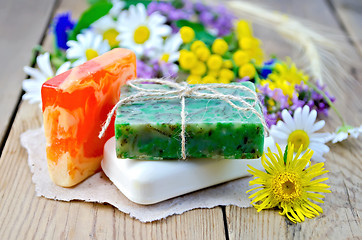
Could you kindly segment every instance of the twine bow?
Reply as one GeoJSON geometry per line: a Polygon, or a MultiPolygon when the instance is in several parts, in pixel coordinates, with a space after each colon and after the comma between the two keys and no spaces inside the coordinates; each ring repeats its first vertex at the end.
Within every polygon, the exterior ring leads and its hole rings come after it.
{"type": "Polygon", "coordinates": [[[242,85],[222,84],[200,84],[191,86],[184,82],[178,83],[172,81],[160,79],[136,79],[127,82],[126,85],[139,91],[138,93],[119,100],[109,113],[106,121],[102,127],[102,130],[97,137],[102,138],[111,121],[112,117],[119,106],[120,106],[136,102],[141,102],[153,100],[159,100],[180,99],[181,107],[181,134],[180,132],[181,140],[181,145],[182,159],[186,160],[186,139],[185,135],[186,121],[185,102],[185,98],[204,99],[218,99],[226,102],[233,108],[243,112],[252,111],[260,120],[266,133],[269,131],[263,117],[255,108],[256,104],[260,104],[256,92],[242,85]],[[235,96],[228,94],[224,94],[217,91],[218,88],[239,89],[251,93],[252,97],[235,96]],[[171,89],[148,89],[135,85],[144,83],[145,82],[166,85],[171,89]],[[231,101],[238,102],[243,106],[239,106],[231,101]],[[252,102],[251,104],[247,102],[248,100],[252,102]]]}

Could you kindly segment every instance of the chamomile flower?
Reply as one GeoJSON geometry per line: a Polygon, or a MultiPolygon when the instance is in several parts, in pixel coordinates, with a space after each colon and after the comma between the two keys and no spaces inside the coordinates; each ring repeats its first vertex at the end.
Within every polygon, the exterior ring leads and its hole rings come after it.
{"type": "Polygon", "coordinates": [[[120,34],[118,35],[117,40],[121,42],[121,46],[133,50],[138,57],[143,54],[146,49],[150,51],[158,49],[162,46],[163,37],[168,36],[172,31],[171,27],[165,24],[167,20],[165,16],[163,16],[156,12],[148,16],[144,5],[139,3],[136,6],[132,5],[130,6],[128,11],[123,11],[120,15],[117,24],[117,30],[120,34]]]}
{"type": "Polygon", "coordinates": [[[179,49],[182,43],[182,40],[179,34],[175,34],[166,39],[158,54],[159,59],[162,61],[166,62],[170,62],[174,63],[175,62],[178,60],[180,54],[179,49]]]}
{"type": "Polygon", "coordinates": [[[127,4],[124,1],[120,0],[111,0],[111,2],[113,5],[108,14],[114,18],[117,18],[120,13],[125,6],[127,4]]]}
{"type": "Polygon", "coordinates": [[[25,73],[29,75],[31,79],[25,79],[22,84],[23,89],[26,93],[24,94],[22,98],[29,101],[29,103],[40,103],[39,106],[41,106],[41,87],[44,82],[49,79],[57,75],[66,71],[70,68],[70,62],[66,62],[59,67],[55,74],[51,66],[50,60],[50,56],[48,52],[39,55],[36,60],[38,68],[39,69],[26,66],[24,68],[25,73]]]}
{"type": "Polygon", "coordinates": [[[81,64],[110,50],[110,47],[107,41],[102,39],[101,35],[97,34],[90,30],[87,30],[77,35],[77,41],[71,40],[66,43],[70,48],[66,51],[66,55],[68,59],[72,59],[77,60],[72,63],[73,67],[81,64]]]}
{"type": "Polygon", "coordinates": [[[309,105],[308,107],[307,105],[302,108],[297,108],[295,112],[293,118],[287,110],[282,110],[282,117],[283,121],[278,121],[277,124],[272,126],[270,132],[271,136],[275,139],[276,143],[282,145],[286,145],[290,143],[294,145],[297,151],[302,145],[302,150],[304,151],[308,148],[314,151],[313,160],[320,162],[325,161],[323,154],[329,152],[329,147],[325,145],[325,139],[328,137],[329,133],[315,133],[319,130],[326,124],[324,120],[319,121],[315,123],[315,121],[318,113],[314,110],[310,111],[309,105]]]}
{"type": "Polygon", "coordinates": [[[358,138],[360,134],[361,132],[362,134],[362,126],[353,128],[353,127],[349,125],[345,125],[337,129],[338,130],[334,133],[330,134],[329,139],[327,139],[327,142],[330,141],[333,143],[341,142],[346,139],[350,136],[354,138],[358,138]]]}
{"type": "Polygon", "coordinates": [[[182,40],[179,34],[176,34],[171,36],[164,41],[164,44],[158,52],[157,54],[157,58],[159,59],[161,65],[164,65],[164,63],[167,63],[172,72],[177,73],[178,71],[178,67],[179,66],[174,63],[179,59],[179,55],[180,55],[179,49],[182,43],[182,40]]]}
{"type": "Polygon", "coordinates": [[[110,46],[113,47],[117,47],[120,43],[117,39],[119,33],[117,30],[117,23],[111,15],[105,15],[91,25],[95,32],[99,34],[103,37],[103,40],[107,40],[110,46]]]}
{"type": "Polygon", "coordinates": [[[113,7],[112,8],[107,15],[104,16],[99,19],[92,24],[91,26],[98,34],[102,35],[104,41],[106,39],[111,47],[118,47],[120,42],[117,39],[119,33],[117,29],[117,20],[121,12],[125,5],[125,2],[117,0],[112,0],[113,7]]]}

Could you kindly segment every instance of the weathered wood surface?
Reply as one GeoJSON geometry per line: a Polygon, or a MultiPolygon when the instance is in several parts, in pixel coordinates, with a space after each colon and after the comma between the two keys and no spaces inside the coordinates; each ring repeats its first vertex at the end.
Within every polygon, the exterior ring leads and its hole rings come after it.
{"type": "Polygon", "coordinates": [[[31,1],[23,0],[6,0],[0,2],[0,51],[1,55],[0,62],[0,108],[1,112],[0,117],[0,144],[1,148],[8,128],[12,122],[12,117],[21,96],[21,85],[22,81],[26,76],[22,70],[23,66],[30,64],[32,53],[32,49],[40,42],[48,24],[48,21],[55,4],[55,0],[35,0],[31,1]]]}
{"type": "MultiPolygon", "coordinates": [[[[328,194],[323,205],[324,213],[320,216],[300,224],[292,224],[288,221],[280,217],[277,211],[270,210],[258,214],[253,208],[243,209],[232,206],[226,207],[227,221],[230,239],[319,239],[323,238],[330,239],[349,239],[362,237],[361,224],[362,196],[361,189],[362,177],[361,161],[362,147],[359,140],[350,140],[341,144],[330,145],[332,151],[326,155],[327,161],[325,167],[330,171],[327,183],[331,186],[332,194],[328,194]]],[[[306,19],[325,26],[338,30],[340,24],[329,4],[324,1],[300,1],[274,0],[272,1],[257,1],[264,2],[273,9],[306,19]]],[[[354,125],[361,124],[362,108],[360,101],[360,94],[362,90],[362,76],[359,72],[356,80],[342,85],[341,89],[328,89],[337,99],[336,106],[348,122],[354,125]]],[[[267,50],[282,55],[292,55],[293,51],[290,44],[279,44],[281,41],[280,37],[274,37],[269,34],[273,31],[267,30],[259,33],[267,50]]],[[[333,111],[328,119],[326,129],[332,132],[340,123],[333,111]]],[[[361,61],[357,70],[362,70],[361,61]]],[[[339,34],[345,34],[341,29],[339,34]]],[[[347,36],[344,41],[348,41],[347,36]]]]}
{"type": "Polygon", "coordinates": [[[362,1],[350,0],[332,0],[333,5],[332,5],[338,16],[342,25],[350,36],[357,49],[359,50],[359,53],[362,57],[362,1]]]}
{"type": "MultiPolygon", "coordinates": [[[[108,205],[85,203],[79,201],[67,202],[54,201],[36,197],[27,162],[27,152],[20,146],[19,137],[22,132],[41,126],[42,122],[40,110],[37,105],[31,105],[21,101],[0,159],[0,231],[0,239],[223,239],[227,238],[234,239],[353,239],[362,238],[361,225],[361,175],[362,177],[361,164],[362,147],[360,141],[352,140],[331,146],[331,151],[327,156],[326,168],[330,171],[328,181],[334,194],[328,194],[323,207],[325,213],[318,217],[300,224],[292,224],[274,210],[265,211],[258,213],[252,208],[243,209],[234,207],[195,210],[160,221],[144,224],[115,209],[108,205]],[[227,217],[224,223],[223,213],[227,217]]],[[[341,17],[338,12],[342,5],[338,5],[340,0],[334,0],[330,2],[319,0],[298,1],[276,0],[258,0],[274,9],[306,18],[333,28],[346,27],[340,30],[342,35],[346,29],[351,36],[360,34],[359,25],[349,20],[348,11],[344,11],[345,17],[341,17]]],[[[26,40],[18,41],[17,50],[17,62],[12,71],[5,72],[0,79],[1,87],[5,86],[15,94],[17,101],[21,93],[21,82],[24,77],[22,66],[30,64],[30,49],[41,39],[50,18],[45,13],[53,8],[44,6],[28,6],[26,14],[42,12],[44,20],[37,25],[34,43],[27,49],[19,48],[26,40]],[[17,85],[6,85],[6,81],[11,78],[17,85]],[[34,9],[39,8],[39,12],[34,9]]],[[[345,83],[341,89],[329,89],[337,98],[337,106],[350,124],[356,125],[361,123],[362,106],[359,99],[361,91],[362,67],[360,63],[355,72],[356,81],[345,83]]],[[[256,32],[262,39],[269,53],[274,53],[284,56],[293,54],[292,47],[269,30],[256,28],[256,32]]],[[[56,5],[55,12],[72,10],[72,17],[77,18],[86,7],[86,3],[82,1],[63,0],[56,5]]],[[[326,128],[331,131],[340,124],[334,113],[328,119],[326,128]]],[[[16,100],[13,105],[0,92],[1,107],[5,106],[10,109],[10,113],[15,110],[16,100]]],[[[45,49],[50,49],[52,41],[51,36],[46,36],[44,43],[45,49]]],[[[355,42],[351,47],[361,46],[359,37],[351,39],[355,42]]],[[[19,7],[7,7],[8,11],[19,13],[19,7]]],[[[19,24],[26,22],[18,29],[25,29],[30,25],[24,19],[19,24]]],[[[12,6],[16,1],[7,0],[1,5],[12,6]]],[[[6,124],[3,131],[0,124],[0,138],[6,130],[6,124]]],[[[0,18],[3,19],[3,8],[0,7],[0,18]]],[[[6,23],[1,22],[0,27],[5,26],[9,29],[6,23]]],[[[0,35],[1,42],[3,38],[3,31],[0,35]]]]}

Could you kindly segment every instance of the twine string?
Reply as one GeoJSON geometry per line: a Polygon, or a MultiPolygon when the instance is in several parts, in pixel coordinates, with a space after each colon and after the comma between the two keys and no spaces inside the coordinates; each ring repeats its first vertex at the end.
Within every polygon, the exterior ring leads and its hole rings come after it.
{"type": "Polygon", "coordinates": [[[199,85],[195,85],[191,88],[186,82],[178,83],[163,79],[135,79],[128,82],[125,84],[138,91],[138,93],[129,96],[125,98],[120,99],[108,114],[107,119],[103,125],[98,137],[102,138],[110,123],[112,118],[119,106],[130,104],[136,102],[142,102],[154,100],[163,100],[180,99],[181,109],[180,116],[181,114],[181,146],[182,160],[186,159],[186,121],[185,98],[204,99],[218,99],[224,101],[235,109],[244,113],[251,111],[259,118],[264,128],[265,134],[268,134],[268,128],[262,115],[255,108],[256,105],[262,106],[261,105],[256,93],[247,87],[240,85],[223,84],[199,85]],[[217,91],[217,89],[222,87],[223,88],[244,90],[251,93],[251,97],[234,96],[230,94],[224,94],[217,91]],[[144,88],[138,85],[145,82],[166,85],[170,89],[154,89],[144,88]],[[242,106],[237,105],[233,102],[239,102],[242,106]]]}

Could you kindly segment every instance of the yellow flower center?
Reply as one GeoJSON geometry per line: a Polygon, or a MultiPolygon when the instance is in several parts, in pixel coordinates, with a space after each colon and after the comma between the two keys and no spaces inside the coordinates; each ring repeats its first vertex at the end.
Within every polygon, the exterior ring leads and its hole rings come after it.
{"type": "Polygon", "coordinates": [[[170,55],[168,53],[164,53],[161,58],[161,61],[168,62],[170,55]]]}
{"type": "Polygon", "coordinates": [[[87,49],[85,53],[87,60],[90,60],[98,56],[98,52],[95,50],[90,48],[88,49],[87,49]]]}
{"type": "Polygon", "coordinates": [[[279,202],[283,201],[288,202],[293,201],[299,198],[300,197],[302,193],[302,189],[300,177],[297,174],[288,172],[283,172],[273,178],[271,182],[271,187],[274,195],[277,201],[279,202]]]}
{"type": "Polygon", "coordinates": [[[120,42],[116,40],[116,39],[119,34],[119,33],[116,29],[112,28],[110,29],[109,29],[103,33],[103,39],[108,41],[109,45],[112,47],[118,46],[120,42]]]}
{"type": "Polygon", "coordinates": [[[137,28],[134,33],[134,42],[138,44],[142,44],[146,42],[149,39],[150,35],[150,31],[147,26],[141,26],[137,28]]]}
{"type": "Polygon", "coordinates": [[[294,151],[297,152],[301,146],[302,144],[303,146],[302,151],[305,151],[308,147],[310,142],[308,134],[303,130],[295,130],[289,135],[288,139],[288,143],[290,143],[294,145],[294,151]]]}

